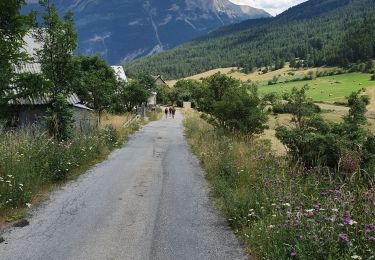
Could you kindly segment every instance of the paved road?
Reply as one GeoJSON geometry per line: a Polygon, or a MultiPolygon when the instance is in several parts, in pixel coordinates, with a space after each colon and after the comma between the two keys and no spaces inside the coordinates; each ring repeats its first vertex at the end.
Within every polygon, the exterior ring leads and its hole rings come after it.
{"type": "Polygon", "coordinates": [[[116,151],[104,162],[96,166],[88,173],[54,193],[49,200],[32,214],[29,226],[8,230],[3,236],[7,243],[0,243],[0,259],[127,259],[179,259],[244,259],[239,243],[213,207],[208,197],[208,189],[197,160],[191,153],[183,135],[182,116],[178,113],[176,119],[164,119],[151,123],[135,134],[123,148],[116,151]]]}

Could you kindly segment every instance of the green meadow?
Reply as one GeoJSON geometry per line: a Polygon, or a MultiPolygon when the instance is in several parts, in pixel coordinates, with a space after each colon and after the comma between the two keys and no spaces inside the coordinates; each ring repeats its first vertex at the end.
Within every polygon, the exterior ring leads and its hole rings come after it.
{"type": "Polygon", "coordinates": [[[312,80],[300,81],[284,83],[279,83],[274,85],[270,85],[264,86],[259,87],[259,93],[262,95],[269,93],[275,92],[281,94],[285,93],[289,93],[294,87],[300,88],[307,84],[310,88],[308,92],[308,97],[316,101],[320,101],[332,103],[337,102],[341,102],[345,101],[347,96],[351,94],[352,92],[357,91],[363,88],[367,89],[370,88],[375,87],[375,81],[371,81],[371,74],[361,73],[348,73],[339,75],[316,78],[312,80]]]}

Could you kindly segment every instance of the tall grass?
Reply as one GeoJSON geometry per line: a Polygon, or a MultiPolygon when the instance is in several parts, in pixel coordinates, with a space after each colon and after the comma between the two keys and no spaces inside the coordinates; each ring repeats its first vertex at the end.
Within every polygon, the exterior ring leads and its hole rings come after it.
{"type": "Polygon", "coordinates": [[[195,112],[187,115],[185,120],[186,134],[193,150],[200,159],[212,188],[213,194],[219,207],[236,233],[240,236],[247,246],[248,253],[256,258],[265,259],[373,259],[375,255],[375,186],[373,181],[364,181],[360,173],[353,177],[351,181],[341,181],[340,176],[317,168],[313,169],[306,169],[291,165],[286,157],[277,156],[270,148],[270,142],[258,140],[244,135],[229,136],[215,129],[203,120],[195,112]]]}
{"type": "Polygon", "coordinates": [[[158,111],[149,111],[151,112],[147,112],[147,116],[149,121],[156,121],[161,119],[163,115],[164,114],[158,111]]]}
{"type": "Polygon", "coordinates": [[[83,134],[76,134],[71,140],[62,142],[57,142],[46,134],[42,132],[34,132],[28,129],[7,133],[0,131],[0,213],[10,209],[15,209],[24,207],[29,204],[32,198],[41,188],[54,183],[58,183],[66,179],[69,173],[107,154],[113,148],[121,144],[126,136],[137,129],[137,126],[119,131],[112,127],[108,126],[102,129],[83,134]]]}

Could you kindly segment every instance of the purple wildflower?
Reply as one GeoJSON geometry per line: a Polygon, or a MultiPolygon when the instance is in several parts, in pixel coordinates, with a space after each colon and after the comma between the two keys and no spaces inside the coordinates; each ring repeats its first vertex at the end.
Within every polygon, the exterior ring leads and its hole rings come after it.
{"type": "Polygon", "coordinates": [[[365,227],[366,230],[369,231],[375,230],[375,225],[373,224],[366,224],[365,227]]]}
{"type": "Polygon", "coordinates": [[[352,220],[349,212],[346,212],[343,217],[342,224],[344,225],[348,225],[350,224],[352,220]]]}
{"type": "Polygon", "coordinates": [[[320,210],[322,206],[319,202],[318,204],[316,204],[312,207],[316,210],[320,210]]]}
{"type": "Polygon", "coordinates": [[[339,237],[340,241],[348,245],[351,245],[352,244],[350,240],[346,234],[339,234],[339,237]]]}

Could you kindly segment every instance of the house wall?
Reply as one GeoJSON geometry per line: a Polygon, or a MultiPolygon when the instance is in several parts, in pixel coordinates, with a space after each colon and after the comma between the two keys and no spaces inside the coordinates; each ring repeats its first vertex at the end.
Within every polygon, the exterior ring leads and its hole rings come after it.
{"type": "Polygon", "coordinates": [[[157,93],[154,92],[148,99],[148,106],[155,106],[157,103],[157,93]]]}
{"type": "Polygon", "coordinates": [[[44,107],[20,107],[18,111],[18,124],[20,127],[24,127],[29,126],[34,124],[35,125],[39,127],[41,127],[44,120],[44,118],[46,114],[46,108],[44,107]]]}
{"type": "MultiPolygon", "coordinates": [[[[45,119],[47,108],[46,106],[40,106],[28,107],[24,106],[18,108],[18,127],[25,127],[29,126],[33,124],[38,127],[42,127],[45,119]]],[[[94,112],[83,108],[73,107],[73,113],[74,127],[78,130],[84,131],[85,130],[96,128],[98,127],[98,119],[94,112]]]]}
{"type": "Polygon", "coordinates": [[[74,125],[76,129],[83,131],[90,130],[90,129],[97,128],[99,123],[97,115],[93,112],[93,111],[81,108],[75,107],[73,107],[73,115],[74,125]]]}
{"type": "Polygon", "coordinates": [[[191,102],[183,102],[183,108],[191,109],[191,102]]]}

